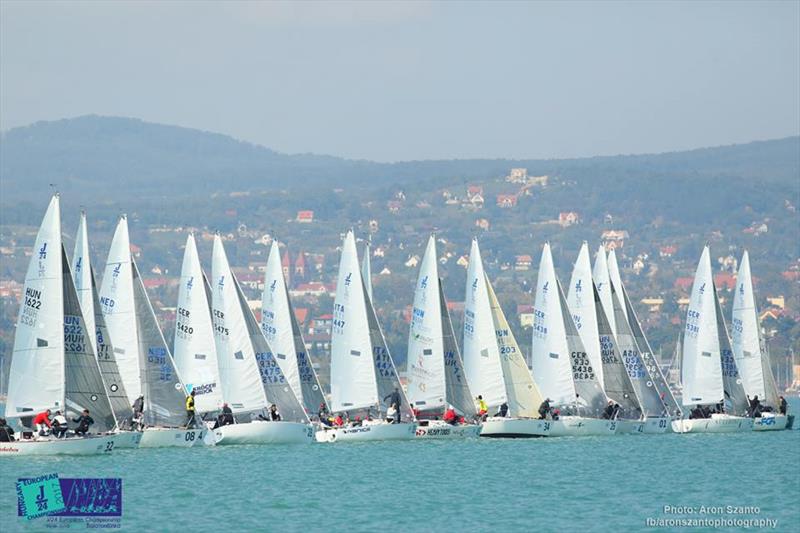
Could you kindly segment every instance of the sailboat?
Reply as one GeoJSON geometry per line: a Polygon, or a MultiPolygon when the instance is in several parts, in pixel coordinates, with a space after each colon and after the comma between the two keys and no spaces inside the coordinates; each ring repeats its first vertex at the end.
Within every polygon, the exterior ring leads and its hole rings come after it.
{"type": "Polygon", "coordinates": [[[132,426],[133,411],[120,376],[111,342],[100,307],[98,292],[89,252],[89,244],[86,212],[82,210],[72,260],[72,270],[74,277],[74,282],[84,319],[86,323],[87,332],[95,332],[94,336],[89,333],[88,338],[96,355],[105,387],[116,423],[116,431],[122,435],[117,444],[117,448],[138,448],[142,437],[141,431],[134,430],[132,426]]]}
{"type": "Polygon", "coordinates": [[[100,304],[124,386],[131,404],[143,395],[143,422],[146,427],[139,447],[187,447],[203,445],[208,429],[186,428],[187,420],[185,409],[186,392],[158,323],[135,260],[130,251],[127,217],[122,215],[115,230],[107,260],[100,292],[100,304]]]}
{"type": "Polygon", "coordinates": [[[682,401],[687,413],[691,409],[690,417],[672,421],[673,431],[681,433],[714,432],[733,432],[750,431],[753,427],[753,419],[745,416],[748,404],[730,344],[713,278],[709,249],[705,245],[697,268],[688,309],[684,340],[682,373],[683,393],[682,401]]]}
{"type": "Polygon", "coordinates": [[[786,428],[788,417],[777,412],[779,402],[778,391],[772,371],[767,351],[762,348],[763,344],[760,334],[757,310],[754,296],[748,251],[744,250],[737,276],[737,285],[734,298],[731,327],[732,345],[735,360],[742,379],[742,384],[748,397],[753,398],[758,397],[763,405],[772,407],[775,412],[764,412],[754,420],[754,430],[781,430],[786,428]]]}
{"type": "Polygon", "coordinates": [[[431,235],[423,258],[416,286],[409,333],[407,362],[408,368],[408,400],[424,415],[419,417],[416,433],[417,438],[434,438],[438,439],[476,437],[480,434],[480,426],[476,424],[450,424],[438,418],[451,405],[457,414],[468,420],[474,420],[476,411],[468,385],[439,276],[435,237],[431,235]]]}
{"type": "Polygon", "coordinates": [[[489,408],[489,413],[482,425],[481,437],[535,437],[547,435],[551,426],[548,422],[535,419],[536,410],[541,402],[541,396],[524,361],[520,350],[484,269],[477,239],[472,240],[467,274],[464,327],[464,363],[467,380],[473,393],[481,395],[489,408]],[[504,403],[508,409],[506,416],[495,416],[504,403]]]}
{"type": "Polygon", "coordinates": [[[266,267],[265,280],[262,303],[261,328],[270,346],[274,351],[274,356],[296,396],[301,402],[307,414],[316,413],[319,408],[327,405],[320,383],[311,361],[293,308],[289,298],[280,258],[280,254],[277,242],[273,241],[266,267]]]}
{"type": "Polygon", "coordinates": [[[311,443],[313,438],[313,430],[308,417],[276,360],[275,356],[251,310],[236,278],[232,271],[220,236],[216,234],[213,245],[212,272],[212,313],[221,387],[223,399],[232,410],[236,423],[215,428],[217,444],[311,443]],[[275,404],[281,417],[281,421],[268,421],[267,408],[275,404]]]}
{"type": "MultiPolygon", "coordinates": [[[[222,406],[222,395],[219,384],[219,376],[216,347],[211,316],[210,291],[206,277],[201,268],[194,235],[190,233],[187,237],[184,253],[179,288],[173,355],[177,369],[183,379],[187,393],[195,392],[194,403],[197,416],[196,424],[200,424],[203,416],[220,410],[222,406]]],[[[208,432],[205,437],[208,445],[214,439],[214,432],[208,432]]]]}
{"type": "Polygon", "coordinates": [[[552,402],[551,406],[560,410],[560,416],[551,422],[550,436],[572,435],[611,435],[617,431],[617,420],[606,420],[599,417],[607,402],[606,398],[568,308],[561,285],[556,276],[549,243],[545,243],[539,269],[535,299],[532,352],[533,376],[543,395],[552,402]]]}
{"type": "Polygon", "coordinates": [[[620,345],[603,308],[598,291],[593,280],[588,247],[585,241],[581,248],[572,273],[567,299],[574,323],[585,348],[591,365],[603,387],[605,393],[612,402],[621,407],[615,417],[619,423],[617,431],[621,433],[644,433],[644,419],[641,406],[626,366],[627,361],[638,356],[638,352],[623,349],[620,345]]]}
{"type": "Polygon", "coordinates": [[[407,399],[400,384],[395,367],[379,325],[359,267],[355,241],[352,231],[348,231],[343,244],[334,304],[331,350],[331,408],[333,412],[364,413],[366,418],[357,426],[326,428],[317,432],[316,439],[322,442],[388,440],[402,440],[414,438],[416,428],[407,399]],[[401,423],[389,423],[382,419],[388,409],[382,402],[395,391],[400,397],[401,423]],[[376,420],[371,416],[377,414],[376,420]]]}
{"type": "Polygon", "coordinates": [[[28,430],[23,431],[19,440],[0,444],[0,456],[73,454],[78,455],[111,453],[122,436],[111,433],[116,424],[90,338],[91,334],[86,325],[61,237],[60,200],[57,194],[52,197],[38,232],[26,276],[14,341],[5,411],[5,418],[18,419],[24,428],[32,428],[32,416],[47,409],[60,410],[69,421],[87,408],[96,422],[90,429],[104,434],[82,437],[57,438],[53,435],[41,437],[28,430]]]}
{"type": "Polygon", "coordinates": [[[620,348],[624,363],[642,409],[644,424],[633,429],[638,433],[661,433],[671,430],[671,418],[680,414],[680,409],[654,355],[619,274],[615,251],[611,249],[606,260],[605,250],[601,245],[596,258],[593,273],[593,277],[605,315],[620,348]]]}

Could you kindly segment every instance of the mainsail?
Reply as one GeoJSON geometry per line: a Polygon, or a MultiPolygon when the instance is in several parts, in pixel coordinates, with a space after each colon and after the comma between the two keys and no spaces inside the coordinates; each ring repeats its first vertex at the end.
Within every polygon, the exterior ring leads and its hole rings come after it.
{"type": "Polygon", "coordinates": [[[325,401],[318,379],[310,360],[289,298],[280,258],[280,254],[277,242],[273,242],[268,259],[265,276],[265,283],[262,300],[261,328],[282,371],[297,397],[309,413],[315,412],[325,401]]]}
{"type": "MultiPolygon", "coordinates": [[[[593,282],[588,280],[592,287],[594,305],[598,327],[599,343],[601,350],[603,372],[604,388],[606,395],[622,407],[624,418],[639,418],[643,411],[632,381],[633,374],[638,376],[643,373],[642,365],[638,358],[638,351],[630,349],[635,346],[631,335],[625,337],[613,332],[603,310],[599,295],[593,282]]],[[[615,309],[619,308],[615,300],[615,309]]]]}
{"type": "MultiPolygon", "coordinates": [[[[78,293],[76,292],[65,251],[62,246],[64,321],[64,373],[66,409],[64,415],[69,419],[79,416],[84,409],[88,409],[94,421],[92,431],[105,432],[113,430],[117,424],[109,401],[91,341],[95,330],[89,328],[84,318],[78,293]]],[[[91,287],[88,293],[91,297],[91,287]]]]}
{"type": "Polygon", "coordinates": [[[144,397],[144,420],[146,425],[160,427],[180,427],[186,422],[185,403],[186,393],[158,323],[135,261],[132,257],[131,263],[135,316],[135,325],[138,341],[138,352],[142,374],[142,386],[144,397]]]}
{"type": "MultiPolygon", "coordinates": [[[[610,282],[613,287],[622,287],[622,282],[615,251],[613,248],[608,255],[608,271],[610,282]]],[[[626,320],[629,320],[622,297],[621,293],[617,291],[616,296],[618,302],[624,311],[624,316],[626,320]]],[[[609,289],[614,294],[613,290],[609,289]]]]}
{"type": "Polygon", "coordinates": [[[463,362],[456,339],[455,334],[443,290],[441,280],[437,278],[437,284],[439,289],[440,314],[442,318],[443,336],[443,344],[445,368],[446,398],[456,411],[468,416],[476,415],[477,411],[468,383],[463,362]]]}
{"type": "Polygon", "coordinates": [[[745,415],[748,409],[749,404],[735,360],[721,306],[715,290],[714,297],[716,312],[716,324],[719,341],[722,369],[722,377],[726,404],[729,402],[730,412],[741,415],[745,415]]]}
{"type": "Polygon", "coordinates": [[[485,275],[477,241],[473,239],[471,248],[467,279],[465,306],[463,352],[465,370],[470,389],[475,395],[481,395],[490,408],[499,406],[508,401],[500,360],[500,354],[493,322],[485,275]]]}
{"type": "Polygon", "coordinates": [[[538,416],[537,410],[543,399],[539,390],[525,362],[523,355],[504,314],[488,277],[486,277],[486,284],[500,356],[500,360],[509,410],[509,415],[513,417],[527,417],[532,418],[538,416]]]}
{"type": "Polygon", "coordinates": [[[260,372],[262,385],[268,402],[276,405],[283,421],[308,422],[308,416],[283,373],[252,311],[249,307],[247,301],[235,275],[231,272],[231,279],[236,288],[237,295],[258,366],[260,372]]]}
{"type": "Polygon", "coordinates": [[[359,268],[355,242],[352,231],[348,231],[343,244],[334,304],[331,349],[331,409],[335,412],[361,409],[379,406],[378,392],[367,313],[367,301],[364,296],[365,290],[359,268]]]}
{"type": "Polygon", "coordinates": [[[219,388],[219,374],[210,305],[207,296],[203,273],[200,263],[194,235],[190,233],[187,237],[180,279],[173,352],[175,363],[183,379],[188,393],[195,392],[195,408],[198,413],[205,413],[219,410],[222,402],[222,395],[219,388]]]}
{"type": "MultiPolygon", "coordinates": [[[[604,361],[601,357],[601,342],[598,327],[598,322],[605,313],[600,302],[595,302],[594,292],[595,292],[587,243],[583,242],[571,276],[567,300],[570,312],[592,365],[601,383],[605,383],[604,378],[604,361]]],[[[613,329],[609,332],[613,337],[613,329]]],[[[609,348],[604,347],[604,351],[609,348]]]]}
{"type": "Polygon", "coordinates": [[[5,411],[5,417],[29,416],[37,412],[48,408],[63,409],[64,400],[64,319],[62,247],[59,196],[53,195],[39,229],[25,279],[23,296],[18,318],[9,375],[8,392],[5,411]]]}
{"type": "Polygon", "coordinates": [[[549,244],[545,243],[540,262],[534,304],[534,317],[532,347],[532,374],[544,397],[557,405],[569,405],[574,404],[576,391],[572,375],[572,366],[569,349],[567,342],[565,322],[560,301],[560,296],[549,244]]]}
{"type": "Polygon", "coordinates": [[[414,295],[407,352],[408,384],[408,398],[420,411],[441,410],[448,403],[445,373],[446,365],[444,349],[443,320],[435,243],[435,238],[431,235],[421,265],[414,295]]]}
{"type": "MultiPolygon", "coordinates": [[[[95,332],[94,304],[92,290],[92,278],[86,213],[82,210],[80,218],[72,261],[72,271],[74,275],[74,283],[83,313],[87,331],[95,332]]],[[[89,340],[96,354],[98,352],[94,335],[90,335],[89,340]]]]}
{"type": "Polygon", "coordinates": [[[114,347],[116,361],[131,405],[143,393],[142,386],[143,370],[140,363],[138,328],[135,327],[136,321],[129,236],[126,216],[122,215],[115,230],[105,268],[99,296],[101,310],[105,319],[107,329],[114,347]]]}
{"type": "Polygon", "coordinates": [[[760,400],[768,405],[776,406],[778,402],[778,394],[770,366],[767,351],[762,348],[762,340],[760,336],[757,308],[755,302],[748,251],[744,251],[737,276],[737,286],[734,298],[731,327],[732,345],[737,367],[740,373],[743,387],[749,397],[758,396],[760,400]]]}
{"type": "Polygon", "coordinates": [[[724,395],[719,337],[717,329],[716,298],[712,275],[709,248],[705,246],[696,272],[688,309],[683,348],[682,382],[683,386],[683,397],[682,401],[684,406],[716,404],[723,401],[724,395]]]}
{"type": "Polygon", "coordinates": [[[218,234],[214,240],[212,256],[212,280],[214,284],[212,294],[212,314],[221,388],[224,400],[235,414],[260,412],[267,407],[267,401],[261,379],[261,375],[249,334],[235,281],[232,275],[221,239],[218,234]]]}

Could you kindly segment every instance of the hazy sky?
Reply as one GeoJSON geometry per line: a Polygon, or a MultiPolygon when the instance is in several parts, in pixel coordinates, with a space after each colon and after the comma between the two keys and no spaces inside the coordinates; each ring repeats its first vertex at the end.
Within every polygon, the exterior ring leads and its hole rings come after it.
{"type": "Polygon", "coordinates": [[[409,3],[121,2],[0,2],[0,6],[0,129],[89,113],[128,116],[224,133],[285,152],[312,152],[383,161],[459,157],[554,157],[666,151],[800,134],[800,2],[719,2],[409,3]]]}

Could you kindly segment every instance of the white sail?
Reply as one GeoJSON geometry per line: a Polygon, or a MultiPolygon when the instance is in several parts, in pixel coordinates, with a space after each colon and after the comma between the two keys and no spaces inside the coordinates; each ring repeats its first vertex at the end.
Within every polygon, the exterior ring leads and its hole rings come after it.
{"type": "Polygon", "coordinates": [[[142,394],[142,369],[140,363],[138,330],[135,326],[136,322],[131,258],[127,219],[124,214],[119,221],[114,234],[106,263],[99,296],[101,308],[114,349],[117,364],[131,404],[142,394]]]}
{"type": "Polygon", "coordinates": [[[490,408],[499,406],[507,401],[507,397],[494,325],[483,266],[477,241],[473,238],[467,275],[465,306],[463,352],[465,370],[470,389],[475,395],[481,395],[490,408]]]}
{"type": "Polygon", "coordinates": [[[268,405],[254,351],[230,267],[221,239],[218,234],[214,240],[212,256],[212,314],[221,388],[224,400],[235,414],[260,411],[268,405]]]}
{"type": "Polygon", "coordinates": [[[573,404],[575,400],[575,386],[572,375],[572,367],[569,348],[567,344],[565,323],[560,302],[559,290],[552,259],[549,243],[545,243],[539,268],[535,298],[532,351],[532,370],[533,376],[543,396],[558,405],[566,405],[573,404]]]}
{"type": "Polygon", "coordinates": [[[355,241],[352,231],[348,231],[343,246],[335,295],[331,347],[331,408],[334,412],[367,408],[379,405],[372,350],[362,276],[359,267],[355,241]]]}
{"type": "Polygon", "coordinates": [[[173,351],[175,363],[185,384],[187,393],[195,391],[195,408],[198,413],[212,412],[221,408],[222,396],[219,385],[219,373],[210,304],[207,298],[205,283],[194,236],[191,232],[187,237],[182,266],[176,314],[176,326],[173,351]]]}
{"type": "Polygon", "coordinates": [[[513,417],[527,417],[532,418],[538,416],[537,411],[543,399],[539,390],[526,364],[520,348],[509,325],[491,284],[486,276],[486,283],[497,341],[500,353],[500,360],[509,410],[509,415],[513,417]]]}
{"type": "Polygon", "coordinates": [[[53,195],[39,229],[25,279],[23,296],[18,317],[11,363],[5,413],[6,417],[27,416],[48,408],[64,408],[64,333],[62,245],[59,196],[53,195]]]}
{"type": "Polygon", "coordinates": [[[597,310],[595,304],[592,271],[589,255],[588,246],[585,241],[582,245],[572,273],[567,299],[570,312],[590,360],[600,382],[604,384],[603,363],[601,355],[600,336],[598,330],[598,311],[605,314],[602,308],[597,310]]]}
{"type": "Polygon", "coordinates": [[[703,250],[696,272],[689,304],[684,338],[682,374],[683,392],[682,402],[684,406],[716,404],[724,398],[719,339],[718,335],[714,288],[709,251],[707,245],[703,250]]]}
{"type": "MultiPolygon", "coordinates": [[[[623,287],[619,269],[615,251],[612,249],[608,255],[608,272],[610,280],[614,287],[623,287]]],[[[627,314],[627,311],[620,291],[616,291],[615,293],[619,304],[624,311],[625,320],[630,320],[627,314]]]]}
{"type": "Polygon", "coordinates": [[[473,417],[477,412],[477,407],[469,387],[463,362],[459,349],[443,290],[441,280],[437,280],[439,290],[440,312],[443,329],[443,342],[445,374],[446,399],[454,408],[457,412],[465,416],[473,417]]]}
{"type": "MultiPolygon", "coordinates": [[[[74,277],[74,283],[78,296],[87,330],[93,332],[95,331],[95,314],[93,298],[91,264],[89,248],[86,213],[82,210],[80,218],[72,261],[72,270],[74,277]]],[[[97,348],[95,336],[90,334],[88,341],[92,344],[93,351],[97,354],[97,348]]]]}
{"type": "Polygon", "coordinates": [[[279,249],[277,242],[273,241],[267,263],[265,275],[265,283],[262,300],[261,328],[283,373],[295,394],[299,398],[303,398],[303,392],[301,384],[293,330],[288,295],[284,278],[279,249]]]}
{"type": "Polygon", "coordinates": [[[744,251],[737,275],[737,285],[734,298],[731,327],[732,345],[736,363],[741,375],[742,383],[747,394],[751,397],[758,396],[761,401],[766,400],[767,392],[765,385],[765,373],[762,363],[763,356],[759,331],[758,316],[754,297],[748,252],[744,251]]]}
{"type": "Polygon", "coordinates": [[[725,407],[725,412],[742,416],[746,415],[749,404],[736,363],[730,339],[721,306],[715,290],[714,295],[717,335],[719,340],[725,407]]]}
{"type": "Polygon", "coordinates": [[[361,272],[364,285],[369,298],[371,301],[373,297],[372,282],[370,252],[370,244],[366,243],[364,251],[364,256],[362,262],[362,268],[361,272]]]}
{"type": "Polygon", "coordinates": [[[592,274],[602,305],[604,311],[611,327],[612,331],[617,331],[612,302],[612,296],[610,286],[610,279],[606,253],[603,245],[601,243],[596,256],[592,274]]]}
{"type": "Polygon", "coordinates": [[[439,294],[439,284],[435,238],[430,236],[421,266],[415,290],[409,334],[407,357],[408,371],[408,397],[417,409],[424,411],[438,409],[446,406],[445,359],[443,337],[443,327],[439,294]]]}

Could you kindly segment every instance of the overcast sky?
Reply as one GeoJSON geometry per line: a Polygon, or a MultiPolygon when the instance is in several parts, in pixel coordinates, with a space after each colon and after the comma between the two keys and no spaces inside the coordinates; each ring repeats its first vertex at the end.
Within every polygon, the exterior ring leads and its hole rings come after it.
{"type": "Polygon", "coordinates": [[[118,115],[224,133],[284,152],[311,152],[384,161],[459,157],[558,157],[666,151],[797,135],[800,131],[800,2],[496,3],[367,3],[13,2],[2,0],[0,7],[0,129],[86,114],[118,115]]]}

